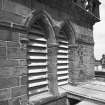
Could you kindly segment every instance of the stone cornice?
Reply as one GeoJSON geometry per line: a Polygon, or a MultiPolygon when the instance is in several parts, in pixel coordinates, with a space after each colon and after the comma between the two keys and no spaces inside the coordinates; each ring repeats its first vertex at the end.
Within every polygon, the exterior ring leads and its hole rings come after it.
{"type": "Polygon", "coordinates": [[[85,11],[87,10],[83,8],[76,3],[75,3],[71,0],[40,0],[40,2],[45,4],[51,7],[55,8],[68,14],[69,14],[70,17],[71,15],[71,21],[75,21],[76,23],[80,24],[80,20],[82,22],[83,20],[83,22],[88,24],[88,23],[92,25],[96,22],[99,22],[100,21],[99,17],[95,16],[92,12],[85,11]],[[74,18],[75,16],[75,20],[74,18]]]}
{"type": "Polygon", "coordinates": [[[17,24],[10,22],[0,22],[0,29],[9,30],[20,32],[27,33],[27,27],[26,27],[22,25],[17,24]]]}

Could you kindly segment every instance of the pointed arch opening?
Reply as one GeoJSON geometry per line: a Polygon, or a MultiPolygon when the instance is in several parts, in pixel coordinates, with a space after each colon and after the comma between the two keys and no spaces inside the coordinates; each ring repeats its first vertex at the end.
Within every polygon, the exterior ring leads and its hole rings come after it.
{"type": "Polygon", "coordinates": [[[25,23],[25,25],[27,28],[28,33],[30,31],[32,26],[36,21],[40,21],[41,26],[42,26],[45,31],[47,39],[48,44],[50,45],[51,44],[55,44],[56,46],[56,40],[54,30],[52,24],[53,23],[50,16],[46,11],[40,10],[34,10],[33,12],[32,10],[31,16],[30,14],[25,23]]]}
{"type": "Polygon", "coordinates": [[[64,21],[64,24],[62,26],[63,31],[64,29],[65,34],[68,39],[69,43],[69,46],[71,44],[75,44],[76,42],[76,41],[75,31],[70,21],[68,20],[64,21]]]}
{"type": "Polygon", "coordinates": [[[48,55],[49,50],[48,46],[51,44],[55,45],[56,43],[54,32],[50,21],[48,17],[45,12],[39,11],[41,12],[38,12],[34,11],[26,23],[28,34],[29,43],[27,45],[27,53],[28,73],[28,92],[29,98],[34,95],[49,91],[49,87],[48,72],[49,72],[48,67],[48,63],[49,53],[48,55]]]}
{"type": "Polygon", "coordinates": [[[69,59],[69,55],[68,57],[69,50],[68,52],[69,44],[68,37],[65,32],[63,26],[60,31],[58,36],[57,37],[58,44],[57,57],[57,71],[58,83],[59,87],[60,85],[64,85],[68,84],[68,78],[69,78],[68,74],[68,70],[69,66],[68,67],[69,59]]]}
{"type": "Polygon", "coordinates": [[[55,37],[57,37],[58,46],[57,57],[57,71],[58,83],[59,87],[61,85],[66,85],[68,84],[70,79],[70,74],[69,76],[70,72],[70,58],[69,47],[70,45],[74,45],[75,43],[75,33],[72,26],[66,21],[65,23],[64,21],[64,25],[63,23],[60,30],[59,29],[59,34],[55,37]]]}

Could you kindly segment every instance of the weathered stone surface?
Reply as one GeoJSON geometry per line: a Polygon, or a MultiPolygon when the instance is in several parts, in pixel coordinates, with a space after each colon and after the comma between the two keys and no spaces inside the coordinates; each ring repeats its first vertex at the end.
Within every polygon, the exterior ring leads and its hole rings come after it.
{"type": "Polygon", "coordinates": [[[48,65],[49,63],[48,67],[49,71],[48,70],[49,82],[49,86],[50,90],[52,93],[57,95],[58,94],[57,81],[57,62],[56,64],[57,60],[57,46],[53,46],[53,44],[50,48],[49,46],[48,53],[48,65]]]}
{"type": "Polygon", "coordinates": [[[6,42],[4,41],[0,41],[0,48],[1,46],[6,47],[6,42]]]}
{"type": "Polygon", "coordinates": [[[19,55],[19,50],[21,49],[15,48],[8,48],[7,52],[8,50],[7,55],[7,56],[12,59],[13,58],[20,58],[19,55]]]}
{"type": "Polygon", "coordinates": [[[21,76],[27,74],[27,67],[0,67],[0,77],[8,77],[17,76],[21,76]]]}
{"type": "Polygon", "coordinates": [[[0,89],[0,101],[5,100],[10,98],[10,89],[0,89]]]}
{"type": "Polygon", "coordinates": [[[8,60],[5,58],[1,58],[0,61],[0,66],[10,66],[14,67],[18,66],[18,61],[16,60],[8,60]]]}
{"type": "Polygon", "coordinates": [[[46,104],[44,105],[67,105],[67,98],[62,98],[49,102],[46,104]]]}
{"type": "Polygon", "coordinates": [[[5,8],[2,8],[6,11],[14,13],[18,15],[26,16],[28,13],[29,15],[29,13],[31,9],[30,10],[31,6],[30,8],[31,4],[30,0],[26,0],[28,1],[24,0],[20,1],[22,0],[4,0],[4,4],[3,7],[5,8]]]}
{"type": "MultiPolygon", "coordinates": [[[[8,30],[0,30],[0,40],[5,40],[3,41],[11,40],[11,32],[8,30]]],[[[0,14],[0,16],[1,16],[1,15],[0,14]]]]}
{"type": "MultiPolygon", "coordinates": [[[[8,41],[7,43],[7,47],[10,47],[15,48],[13,47],[17,48],[18,47],[19,49],[20,45],[19,42],[8,41]]],[[[16,35],[15,34],[15,36],[16,36],[16,35]]]]}
{"type": "Polygon", "coordinates": [[[26,75],[25,75],[21,77],[21,85],[27,85],[28,80],[28,76],[26,75]]]}
{"type": "Polygon", "coordinates": [[[26,76],[28,72],[27,67],[28,66],[22,66],[24,67],[19,67],[15,68],[17,69],[18,72],[19,70],[19,75],[24,76],[25,74],[26,76]]]}
{"type": "Polygon", "coordinates": [[[19,97],[9,100],[9,105],[27,105],[28,103],[28,99],[27,95],[22,95],[24,96],[19,97]]]}
{"type": "Polygon", "coordinates": [[[75,58],[73,63],[74,65],[74,67],[71,74],[72,74],[72,75],[73,81],[78,82],[82,82],[88,79],[92,79],[94,76],[94,65],[93,67],[94,59],[93,55],[94,56],[93,52],[94,50],[93,51],[93,46],[86,45],[82,44],[79,44],[79,46],[77,50],[77,54],[75,54],[75,58]],[[73,73],[75,74],[73,76],[72,72],[73,73]]]}
{"type": "Polygon", "coordinates": [[[15,47],[8,47],[7,50],[7,54],[8,58],[13,59],[20,59],[18,58],[22,59],[26,58],[26,49],[22,49],[15,47]]]}
{"type": "Polygon", "coordinates": [[[7,88],[14,87],[19,85],[19,78],[17,77],[5,78],[7,77],[2,78],[1,76],[0,81],[0,89],[7,88]]]}
{"type": "Polygon", "coordinates": [[[12,41],[14,41],[18,43],[19,43],[19,33],[17,32],[12,32],[12,41]]]}
{"type": "Polygon", "coordinates": [[[3,57],[4,56],[5,58],[6,54],[6,47],[0,47],[0,58],[2,56],[3,57]]]}
{"type": "Polygon", "coordinates": [[[0,101],[0,105],[9,105],[8,102],[8,100],[3,100],[5,101],[0,101]]]}
{"type": "Polygon", "coordinates": [[[0,22],[4,21],[8,22],[6,21],[15,23],[19,24],[22,24],[24,19],[25,18],[21,16],[14,13],[9,12],[2,10],[0,12],[0,22]]]}
{"type": "Polygon", "coordinates": [[[75,30],[77,34],[76,33],[77,36],[75,37],[79,37],[80,33],[81,34],[85,36],[91,36],[92,38],[93,34],[93,31],[91,29],[78,25],[74,23],[72,23],[73,27],[74,29],[75,27],[75,30]]]}
{"type": "Polygon", "coordinates": [[[20,39],[23,38],[27,38],[28,34],[26,34],[20,33],[19,37],[20,35],[20,39]]]}
{"type": "Polygon", "coordinates": [[[74,55],[75,57],[73,49],[69,49],[69,61],[73,61],[74,59],[74,55]]]}
{"type": "Polygon", "coordinates": [[[20,96],[26,94],[27,94],[27,86],[21,86],[17,87],[12,88],[11,92],[12,90],[12,97],[15,97],[20,96]]]}
{"type": "Polygon", "coordinates": [[[0,3],[0,11],[2,8],[2,2],[4,1],[1,0],[0,3]]]}
{"type": "Polygon", "coordinates": [[[27,59],[20,59],[19,61],[19,65],[20,67],[27,66],[27,59]]]}
{"type": "Polygon", "coordinates": [[[56,101],[56,105],[66,105],[67,103],[66,102],[66,98],[61,98],[63,99],[60,99],[56,101]]]}

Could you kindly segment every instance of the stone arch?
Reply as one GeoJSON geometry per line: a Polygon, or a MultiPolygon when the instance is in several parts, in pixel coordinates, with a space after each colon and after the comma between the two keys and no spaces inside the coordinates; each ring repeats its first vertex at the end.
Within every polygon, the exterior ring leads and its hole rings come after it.
{"type": "Polygon", "coordinates": [[[53,44],[54,45],[56,45],[56,40],[55,35],[52,24],[52,21],[49,15],[46,11],[42,10],[34,10],[34,12],[33,10],[27,19],[26,20],[25,25],[27,28],[27,32],[28,30],[27,34],[30,30],[33,23],[34,25],[34,22],[38,19],[39,20],[40,19],[41,20],[43,24],[43,28],[44,28],[47,34],[48,44],[49,46],[53,44]]]}
{"type": "Polygon", "coordinates": [[[67,19],[68,20],[65,20],[61,27],[64,29],[66,37],[67,37],[69,46],[69,64],[68,62],[69,66],[69,70],[68,68],[69,76],[69,82],[70,84],[74,84],[74,80],[75,82],[74,78],[77,77],[73,75],[75,75],[75,56],[77,55],[75,55],[77,51],[78,45],[77,47],[76,40],[76,33],[71,21],[67,19]]]}
{"type": "Polygon", "coordinates": [[[67,36],[69,43],[70,44],[75,44],[76,42],[75,30],[70,21],[68,20],[64,21],[64,23],[62,24],[62,28],[63,28],[67,36]]]}
{"type": "Polygon", "coordinates": [[[46,33],[47,37],[45,36],[47,39],[47,43],[48,59],[48,67],[47,65],[48,69],[48,81],[49,81],[48,85],[49,91],[53,94],[58,94],[57,81],[57,79],[55,79],[57,75],[56,69],[57,70],[56,66],[57,56],[56,57],[57,51],[57,44],[55,36],[55,32],[53,28],[53,24],[52,26],[53,23],[51,17],[46,11],[42,10],[34,10],[27,19],[25,25],[27,28],[27,33],[29,33],[31,29],[31,27],[35,22],[36,21],[39,19],[40,19],[43,27],[41,28],[44,28],[46,33]]]}

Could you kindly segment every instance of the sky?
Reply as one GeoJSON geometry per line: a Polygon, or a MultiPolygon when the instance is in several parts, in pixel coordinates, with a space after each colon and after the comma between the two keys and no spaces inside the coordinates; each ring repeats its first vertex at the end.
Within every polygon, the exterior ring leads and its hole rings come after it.
{"type": "Polygon", "coordinates": [[[95,43],[94,54],[96,59],[100,59],[102,56],[102,54],[105,54],[105,0],[100,0],[101,3],[100,8],[100,20],[102,20],[94,25],[94,29],[93,34],[95,43]]]}

